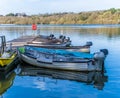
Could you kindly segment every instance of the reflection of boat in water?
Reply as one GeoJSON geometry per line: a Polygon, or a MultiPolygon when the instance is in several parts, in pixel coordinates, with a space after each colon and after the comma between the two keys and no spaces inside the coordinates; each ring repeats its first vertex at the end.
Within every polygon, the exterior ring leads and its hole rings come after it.
{"type": "Polygon", "coordinates": [[[12,71],[8,73],[4,72],[0,72],[0,95],[1,97],[3,93],[9,88],[13,85],[13,81],[16,75],[17,74],[13,71],[12,71]]]}
{"type": "Polygon", "coordinates": [[[68,80],[82,82],[92,85],[94,85],[94,87],[99,89],[103,89],[104,85],[104,82],[108,81],[107,80],[107,76],[105,76],[103,72],[94,72],[96,71],[92,72],[81,72],[75,71],[77,72],[73,71],[69,71],[57,70],[47,69],[35,67],[29,65],[25,65],[25,63],[22,64],[24,65],[22,65],[17,68],[18,72],[18,75],[21,76],[32,76],[41,77],[45,77],[43,78],[48,77],[53,79],[57,79],[68,80]]]}

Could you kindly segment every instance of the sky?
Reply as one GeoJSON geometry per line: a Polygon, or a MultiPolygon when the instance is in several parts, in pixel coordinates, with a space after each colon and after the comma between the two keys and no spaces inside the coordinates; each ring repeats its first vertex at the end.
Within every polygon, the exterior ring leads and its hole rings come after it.
{"type": "Polygon", "coordinates": [[[104,10],[112,8],[120,8],[120,0],[1,0],[0,3],[0,15],[5,15],[9,13],[23,13],[23,12],[29,15],[38,14],[51,13],[68,12],[73,12],[77,13],[85,11],[89,11],[104,10]]]}

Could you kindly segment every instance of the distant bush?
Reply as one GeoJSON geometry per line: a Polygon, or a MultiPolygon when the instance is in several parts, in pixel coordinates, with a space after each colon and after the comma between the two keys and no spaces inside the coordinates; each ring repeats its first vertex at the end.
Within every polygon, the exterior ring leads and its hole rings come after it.
{"type": "Polygon", "coordinates": [[[34,23],[39,24],[120,24],[120,9],[111,8],[111,9],[99,11],[94,11],[84,12],[76,13],[70,12],[58,13],[48,14],[50,13],[42,14],[34,15],[22,17],[19,14],[19,17],[14,15],[13,13],[10,13],[5,16],[0,16],[0,24],[30,24],[34,23]]]}

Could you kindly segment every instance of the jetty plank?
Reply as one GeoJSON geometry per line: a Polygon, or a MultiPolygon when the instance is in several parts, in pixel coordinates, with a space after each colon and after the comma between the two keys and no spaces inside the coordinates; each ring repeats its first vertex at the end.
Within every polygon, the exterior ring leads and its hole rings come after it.
{"type": "Polygon", "coordinates": [[[35,39],[36,36],[23,36],[18,38],[17,38],[7,42],[7,45],[11,43],[12,43],[12,46],[15,47],[26,45],[26,44],[34,39],[35,39]]]}

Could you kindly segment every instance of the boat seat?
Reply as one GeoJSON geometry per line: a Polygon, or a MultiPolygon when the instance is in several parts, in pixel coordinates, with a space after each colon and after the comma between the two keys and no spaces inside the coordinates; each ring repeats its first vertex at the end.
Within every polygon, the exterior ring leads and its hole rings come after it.
{"type": "Polygon", "coordinates": [[[10,58],[10,53],[6,52],[4,52],[1,56],[1,58],[10,58]]]}
{"type": "Polygon", "coordinates": [[[4,52],[1,56],[0,58],[9,58],[17,51],[12,51],[8,52],[4,52]]]}

